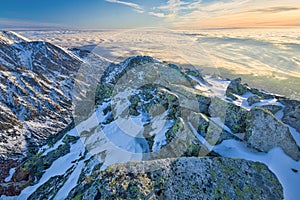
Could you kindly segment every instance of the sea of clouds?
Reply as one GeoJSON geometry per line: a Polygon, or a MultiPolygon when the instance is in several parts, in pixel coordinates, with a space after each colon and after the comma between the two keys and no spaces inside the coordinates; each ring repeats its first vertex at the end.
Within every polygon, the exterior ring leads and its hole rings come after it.
{"type": "Polygon", "coordinates": [[[281,28],[265,29],[261,28],[253,29],[225,29],[203,30],[173,30],[149,28],[143,29],[117,30],[76,30],[46,31],[20,31],[18,32],[32,40],[44,40],[66,48],[71,48],[75,47],[90,50],[113,61],[120,61],[125,59],[130,56],[139,55],[149,55],[165,61],[188,66],[192,66],[197,68],[203,70],[203,73],[215,74],[230,78],[241,76],[245,82],[252,86],[267,90],[271,92],[282,94],[292,98],[300,99],[300,28],[281,28]]]}

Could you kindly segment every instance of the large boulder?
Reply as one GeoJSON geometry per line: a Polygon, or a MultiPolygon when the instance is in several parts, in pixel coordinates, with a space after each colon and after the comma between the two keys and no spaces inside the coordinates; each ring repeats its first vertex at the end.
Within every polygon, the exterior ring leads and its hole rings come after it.
{"type": "Polygon", "coordinates": [[[283,118],[282,119],[283,122],[291,126],[297,130],[300,134],[300,101],[294,100],[282,100],[281,102],[285,105],[283,118]]]}
{"type": "Polygon", "coordinates": [[[69,194],[68,199],[72,199],[76,197],[80,199],[113,199],[117,198],[126,199],[283,199],[283,189],[276,177],[265,165],[259,163],[244,160],[223,158],[181,158],[177,159],[167,159],[143,162],[136,162],[116,165],[110,167],[104,171],[96,170],[90,175],[86,181],[81,181],[69,194]]]}
{"type": "Polygon", "coordinates": [[[265,109],[256,107],[250,110],[247,120],[247,128],[246,132],[245,139],[248,145],[257,149],[264,152],[267,152],[273,148],[277,147],[281,147],[285,153],[295,160],[299,160],[300,156],[299,152],[299,148],[296,143],[290,132],[288,127],[279,120],[269,111],[265,109]]]}

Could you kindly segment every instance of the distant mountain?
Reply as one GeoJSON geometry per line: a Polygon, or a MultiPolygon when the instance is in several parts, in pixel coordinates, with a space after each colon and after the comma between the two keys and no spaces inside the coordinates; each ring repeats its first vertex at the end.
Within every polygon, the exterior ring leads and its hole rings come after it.
{"type": "Polygon", "coordinates": [[[72,96],[71,98],[72,87],[76,73],[82,63],[82,61],[66,50],[46,42],[38,41],[30,41],[12,32],[1,32],[0,35],[0,94],[0,110],[1,108],[0,121],[1,136],[0,145],[0,154],[1,158],[14,157],[22,157],[22,155],[28,153],[27,148],[36,145],[46,144],[46,139],[57,135],[72,125],[72,96]]]}
{"type": "Polygon", "coordinates": [[[106,199],[114,198],[135,199],[172,199],[176,198],[209,199],[223,198],[236,199],[282,199],[284,194],[296,196],[295,190],[282,181],[282,174],[293,180],[299,170],[297,164],[300,158],[299,140],[300,102],[243,85],[240,79],[231,80],[202,75],[198,70],[188,69],[147,56],[139,56],[131,57],[120,63],[114,63],[88,51],[77,49],[66,50],[48,43],[30,41],[12,32],[2,32],[0,40],[0,77],[1,83],[0,112],[1,133],[0,194],[2,199],[106,199]],[[279,170],[270,167],[273,163],[268,158],[275,152],[278,159],[288,159],[287,166],[275,163],[279,170]]]}

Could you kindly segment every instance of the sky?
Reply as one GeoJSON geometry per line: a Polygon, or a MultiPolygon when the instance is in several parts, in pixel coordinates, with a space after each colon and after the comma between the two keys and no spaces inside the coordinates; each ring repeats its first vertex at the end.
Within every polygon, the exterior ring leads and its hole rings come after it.
{"type": "Polygon", "coordinates": [[[202,0],[198,1],[192,0],[25,0],[0,0],[0,29],[29,28],[86,28],[90,29],[123,28],[154,27],[160,27],[184,29],[252,27],[281,26],[300,26],[300,0],[202,0]]]}

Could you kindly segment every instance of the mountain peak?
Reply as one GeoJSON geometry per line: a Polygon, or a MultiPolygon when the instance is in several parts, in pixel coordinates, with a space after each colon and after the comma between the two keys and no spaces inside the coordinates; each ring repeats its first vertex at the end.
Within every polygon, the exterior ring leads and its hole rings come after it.
{"type": "Polygon", "coordinates": [[[5,41],[10,44],[20,42],[30,42],[30,40],[22,36],[15,32],[11,31],[1,31],[0,34],[0,41],[5,41]]]}

